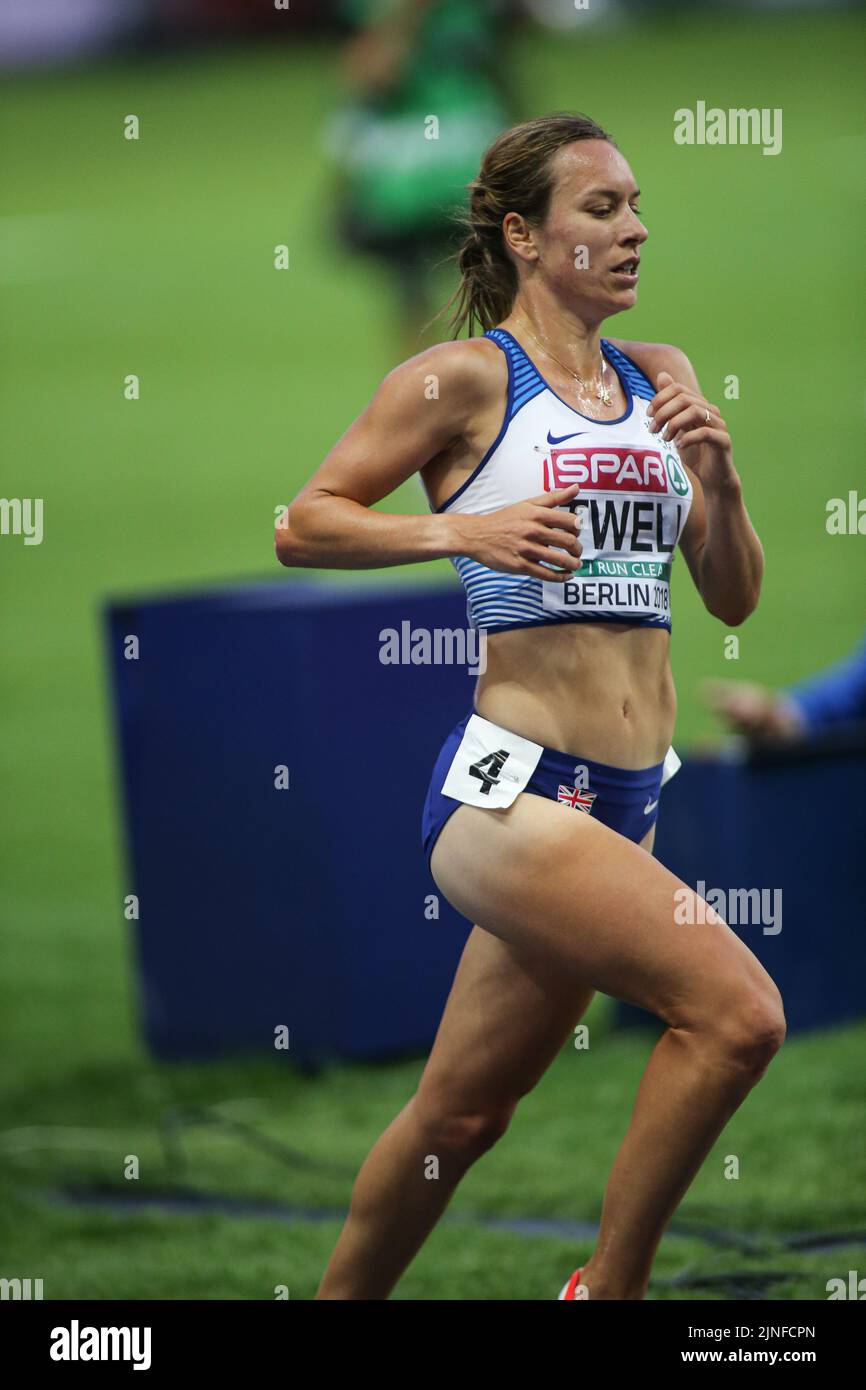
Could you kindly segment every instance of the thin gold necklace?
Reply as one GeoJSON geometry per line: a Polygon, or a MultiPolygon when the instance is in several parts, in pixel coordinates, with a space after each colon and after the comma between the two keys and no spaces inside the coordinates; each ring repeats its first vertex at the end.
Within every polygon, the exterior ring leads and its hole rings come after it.
{"type": "MultiPolygon", "coordinates": [[[[577,381],[584,395],[589,395],[587,384],[569,367],[558,359],[537,337],[527,325],[526,330],[530,336],[546,355],[577,381]]],[[[612,398],[609,389],[605,383],[607,365],[604,355],[600,352],[601,366],[601,372],[599,382],[594,384],[595,395],[597,399],[607,406],[612,405],[612,398]]]]}

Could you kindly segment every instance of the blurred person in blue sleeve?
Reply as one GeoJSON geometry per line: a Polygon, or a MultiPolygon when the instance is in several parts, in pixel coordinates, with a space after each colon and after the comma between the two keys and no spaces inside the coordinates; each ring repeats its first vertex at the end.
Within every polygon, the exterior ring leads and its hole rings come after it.
{"type": "Polygon", "coordinates": [[[841,725],[866,721],[866,637],[851,655],[800,683],[777,691],[756,684],[724,681],[704,682],[703,691],[708,704],[735,732],[755,741],[791,741],[804,739],[841,725]]]}

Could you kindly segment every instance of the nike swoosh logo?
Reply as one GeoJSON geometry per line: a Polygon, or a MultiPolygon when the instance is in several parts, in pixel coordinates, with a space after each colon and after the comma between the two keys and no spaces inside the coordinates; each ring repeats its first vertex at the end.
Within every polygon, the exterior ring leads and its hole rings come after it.
{"type": "Polygon", "coordinates": [[[577,432],[573,434],[569,434],[559,437],[553,437],[548,430],[547,438],[547,442],[552,445],[558,444],[568,439],[587,433],[586,431],[577,432]]]}
{"type": "Polygon", "coordinates": [[[646,815],[650,813],[659,804],[657,799],[651,802],[648,799],[648,802],[644,809],[644,814],[646,815]]]}

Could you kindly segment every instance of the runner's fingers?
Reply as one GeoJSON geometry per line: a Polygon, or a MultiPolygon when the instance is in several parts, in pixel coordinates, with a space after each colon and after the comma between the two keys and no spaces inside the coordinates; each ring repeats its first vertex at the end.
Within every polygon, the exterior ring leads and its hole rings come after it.
{"type": "Polygon", "coordinates": [[[551,569],[526,559],[522,563],[521,573],[532,576],[545,582],[566,583],[572,576],[571,572],[551,569]]]}
{"type": "Polygon", "coordinates": [[[698,397],[700,393],[696,392],[691,388],[680,383],[673,382],[658,391],[648,404],[648,414],[654,417],[662,408],[679,394],[685,394],[698,397]]]}
{"type": "Polygon", "coordinates": [[[559,547],[571,553],[579,556],[582,552],[582,543],[574,532],[566,533],[557,530],[555,540],[548,531],[540,527],[528,533],[528,539],[546,548],[553,546],[559,547]]]}
{"type": "Polygon", "coordinates": [[[687,431],[679,436],[676,442],[678,448],[704,443],[710,443],[725,447],[730,447],[730,437],[726,430],[715,429],[707,426],[687,431]]]}
{"type": "Polygon", "coordinates": [[[534,561],[544,561],[559,568],[570,572],[582,567],[582,562],[576,554],[572,555],[567,551],[547,545],[530,543],[523,551],[524,558],[534,561]]]}
{"type": "Polygon", "coordinates": [[[536,506],[546,508],[560,507],[572,500],[576,497],[579,491],[579,484],[572,484],[567,487],[549,491],[527,500],[536,506]]]}
{"type": "Polygon", "coordinates": [[[536,519],[539,525],[558,530],[574,535],[579,532],[582,522],[582,516],[580,511],[573,513],[561,509],[550,511],[539,509],[536,519]]]}
{"type": "Polygon", "coordinates": [[[706,419],[707,411],[711,408],[702,403],[690,405],[671,417],[668,421],[661,436],[668,440],[675,439],[677,434],[684,429],[707,425],[714,428],[724,428],[724,423],[721,419],[710,414],[710,421],[706,419]]]}
{"type": "Polygon", "coordinates": [[[703,402],[701,396],[681,390],[651,412],[651,421],[650,426],[651,432],[660,432],[666,424],[678,413],[692,405],[700,405],[705,412],[708,407],[707,403],[703,402]]]}
{"type": "Polygon", "coordinates": [[[718,406],[709,402],[698,392],[686,387],[679,386],[665,389],[671,392],[664,401],[661,392],[648,406],[648,423],[652,432],[659,432],[665,423],[669,423],[672,416],[679,410],[692,403],[700,410],[702,419],[708,409],[711,417],[721,418],[718,406]]]}

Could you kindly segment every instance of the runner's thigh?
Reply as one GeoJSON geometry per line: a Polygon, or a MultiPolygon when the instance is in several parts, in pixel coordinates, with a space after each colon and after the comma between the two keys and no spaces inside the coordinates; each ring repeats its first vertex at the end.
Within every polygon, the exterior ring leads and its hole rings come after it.
{"type": "Polygon", "coordinates": [[[589,816],[530,793],[522,793],[507,811],[491,811],[461,804],[444,825],[432,854],[431,867],[436,884],[458,911],[503,940],[522,949],[523,958],[541,961],[569,978],[652,1012],[674,1027],[703,1026],[709,1008],[726,1009],[755,1002],[779,1004],[778,990],[755,956],[724,922],[700,922],[699,896],[647,852],[589,816]],[[676,921],[686,904],[693,924],[676,921]]]}
{"type": "Polygon", "coordinates": [[[512,943],[475,926],[467,940],[432,1050],[419,1085],[419,1096],[429,1109],[449,1113],[486,1114],[510,1107],[533,1087],[561,1049],[592,1000],[594,989],[572,975],[566,978],[535,952],[526,953],[519,943],[512,943]]]}

